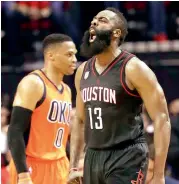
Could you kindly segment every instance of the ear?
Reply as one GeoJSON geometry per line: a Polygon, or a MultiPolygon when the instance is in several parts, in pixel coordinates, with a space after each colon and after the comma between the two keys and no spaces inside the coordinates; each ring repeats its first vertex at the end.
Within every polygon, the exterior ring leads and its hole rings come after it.
{"type": "Polygon", "coordinates": [[[49,59],[49,60],[53,61],[54,60],[53,55],[51,52],[48,52],[47,55],[49,59]]]}
{"type": "Polygon", "coordinates": [[[120,29],[116,29],[113,31],[113,35],[115,38],[119,38],[121,35],[121,30],[120,29]]]}

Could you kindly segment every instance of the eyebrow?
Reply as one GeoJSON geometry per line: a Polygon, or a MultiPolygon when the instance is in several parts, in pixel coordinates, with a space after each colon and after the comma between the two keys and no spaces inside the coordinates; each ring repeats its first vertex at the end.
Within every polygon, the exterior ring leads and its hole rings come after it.
{"type": "Polygon", "coordinates": [[[66,54],[71,53],[77,54],[75,53],[79,52],[76,50],[72,51],[71,49],[69,52],[68,50],[66,54]]]}
{"type": "Polygon", "coordinates": [[[107,20],[110,20],[106,17],[102,16],[98,18],[103,18],[107,20]]]}
{"type": "Polygon", "coordinates": [[[102,16],[98,17],[96,16],[92,19],[100,19],[105,18],[103,19],[110,20],[106,17],[102,16]]]}

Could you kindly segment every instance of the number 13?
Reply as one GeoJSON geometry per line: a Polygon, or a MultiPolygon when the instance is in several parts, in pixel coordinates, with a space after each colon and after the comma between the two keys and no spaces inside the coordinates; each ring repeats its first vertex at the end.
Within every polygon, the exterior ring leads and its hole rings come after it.
{"type": "Polygon", "coordinates": [[[95,121],[93,124],[92,108],[88,108],[90,121],[90,125],[91,129],[94,129],[94,126],[96,130],[97,129],[103,129],[103,123],[101,115],[102,117],[102,113],[101,108],[94,108],[94,114],[97,115],[97,120],[99,121],[95,121]],[[95,126],[92,125],[94,124],[95,126]]]}

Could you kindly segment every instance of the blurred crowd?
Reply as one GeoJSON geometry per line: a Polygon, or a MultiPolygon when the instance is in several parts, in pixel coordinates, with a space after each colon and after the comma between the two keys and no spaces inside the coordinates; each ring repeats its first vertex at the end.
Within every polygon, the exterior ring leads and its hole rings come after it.
{"type": "MultiPolygon", "coordinates": [[[[150,41],[154,40],[160,42],[170,40],[179,39],[179,2],[173,2],[169,1],[165,2],[157,2],[153,1],[147,2],[139,1],[139,2],[99,1],[92,2],[58,1],[50,1],[8,1],[4,2],[1,2],[1,18],[2,22],[1,29],[1,58],[2,66],[22,66],[25,62],[32,64],[35,62],[43,60],[43,56],[41,51],[42,47],[41,42],[48,34],[56,32],[67,34],[72,37],[78,49],[84,32],[88,28],[93,17],[101,10],[107,7],[112,7],[119,8],[124,14],[128,21],[129,31],[130,33],[127,38],[127,41],[150,41]]],[[[166,166],[166,184],[172,184],[179,183],[179,171],[179,97],[169,102],[168,108],[170,114],[172,130],[171,131],[171,139],[166,166]]],[[[1,99],[1,140],[0,144],[1,152],[1,184],[9,184],[9,179],[8,165],[11,157],[7,145],[7,132],[12,104],[12,100],[8,94],[2,94],[1,99]]],[[[150,154],[149,175],[152,170],[154,160],[152,156],[154,154],[153,137],[153,132],[154,130],[153,123],[149,117],[144,106],[142,115],[144,123],[145,134],[149,145],[150,154]]],[[[69,157],[69,142],[67,148],[67,153],[69,157]]],[[[72,80],[70,81],[71,87],[74,85],[72,80]]],[[[73,108],[72,119],[75,111],[73,108]]]]}
{"type": "Polygon", "coordinates": [[[89,28],[90,23],[92,19],[99,11],[108,7],[114,7],[120,9],[124,14],[128,21],[129,31],[130,33],[127,37],[127,41],[148,41],[152,40],[159,41],[165,41],[179,38],[179,12],[178,10],[179,2],[173,2],[169,1],[165,2],[160,1],[158,2],[151,1],[147,2],[143,1],[136,2],[130,1],[123,2],[119,1],[97,1],[93,2],[73,1],[40,1],[10,1],[6,2],[1,2],[1,9],[2,25],[1,29],[2,49],[2,65],[8,65],[21,66],[25,61],[33,62],[42,59],[41,44],[42,39],[47,35],[51,33],[58,32],[65,33],[72,37],[78,48],[81,41],[82,36],[85,30],[89,28]]]}

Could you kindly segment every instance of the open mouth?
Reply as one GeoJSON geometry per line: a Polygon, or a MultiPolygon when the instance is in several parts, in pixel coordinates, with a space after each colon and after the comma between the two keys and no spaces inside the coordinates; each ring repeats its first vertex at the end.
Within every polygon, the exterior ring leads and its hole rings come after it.
{"type": "Polygon", "coordinates": [[[90,33],[89,41],[90,43],[94,42],[94,41],[96,38],[96,34],[94,29],[90,29],[89,33],[90,33]]]}

